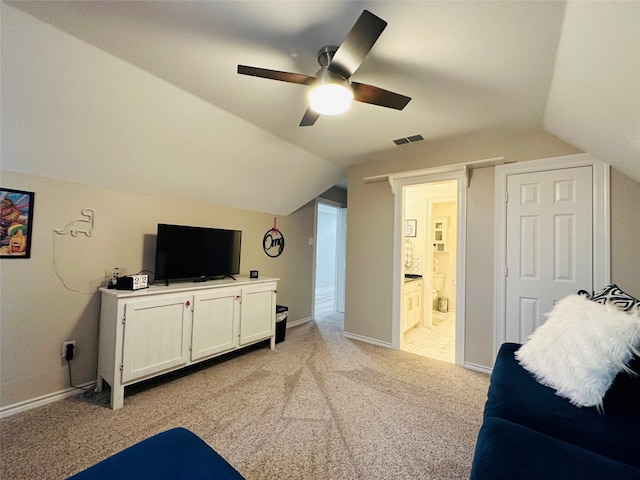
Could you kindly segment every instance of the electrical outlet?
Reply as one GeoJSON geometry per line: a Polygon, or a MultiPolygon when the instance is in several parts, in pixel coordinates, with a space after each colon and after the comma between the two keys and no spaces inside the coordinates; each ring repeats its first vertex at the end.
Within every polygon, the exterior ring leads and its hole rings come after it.
{"type": "Polygon", "coordinates": [[[76,341],[65,341],[67,342],[63,342],[62,351],[62,355],[60,355],[64,358],[66,354],[66,349],[67,345],[73,345],[74,349],[74,357],[76,352],[75,346],[76,348],[76,341]]]}
{"type": "Polygon", "coordinates": [[[111,268],[105,269],[105,286],[115,285],[118,277],[126,276],[126,268],[114,267],[116,268],[111,268]]]}

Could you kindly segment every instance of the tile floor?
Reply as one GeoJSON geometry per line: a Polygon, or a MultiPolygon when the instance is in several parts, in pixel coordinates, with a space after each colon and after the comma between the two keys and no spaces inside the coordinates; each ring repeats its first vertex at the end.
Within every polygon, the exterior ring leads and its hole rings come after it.
{"type": "Polygon", "coordinates": [[[434,312],[433,315],[434,320],[433,325],[427,326],[416,326],[406,332],[404,336],[404,341],[402,346],[402,350],[425,356],[450,363],[455,363],[455,312],[450,312],[446,313],[434,312]]]}

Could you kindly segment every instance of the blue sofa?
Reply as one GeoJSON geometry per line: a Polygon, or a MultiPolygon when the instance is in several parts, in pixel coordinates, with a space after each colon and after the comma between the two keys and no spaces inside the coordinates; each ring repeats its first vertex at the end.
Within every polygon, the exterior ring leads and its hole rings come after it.
{"type": "MultiPolygon", "coordinates": [[[[554,390],[538,383],[532,375],[519,364],[514,355],[521,344],[505,343],[500,348],[491,377],[482,425],[476,445],[470,479],[477,480],[524,479],[528,480],[585,479],[640,480],[640,447],[639,443],[640,425],[640,379],[623,372],[616,377],[604,400],[604,413],[598,412],[596,408],[574,406],[566,399],[556,395],[554,390]]],[[[640,361],[636,357],[629,366],[638,373],[640,361]]]]}
{"type": "Polygon", "coordinates": [[[69,478],[75,480],[112,480],[116,479],[157,480],[239,480],[244,479],[238,472],[200,438],[185,428],[174,428],[144,440],[78,473],[69,478]]]}

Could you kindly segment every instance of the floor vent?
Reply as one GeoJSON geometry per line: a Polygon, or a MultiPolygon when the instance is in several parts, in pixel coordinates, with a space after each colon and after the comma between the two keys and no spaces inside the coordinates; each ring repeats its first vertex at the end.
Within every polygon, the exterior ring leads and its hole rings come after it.
{"type": "Polygon", "coordinates": [[[413,135],[403,138],[399,138],[392,141],[397,145],[402,145],[406,144],[420,141],[425,140],[423,136],[419,134],[415,134],[417,135],[413,135]]]}

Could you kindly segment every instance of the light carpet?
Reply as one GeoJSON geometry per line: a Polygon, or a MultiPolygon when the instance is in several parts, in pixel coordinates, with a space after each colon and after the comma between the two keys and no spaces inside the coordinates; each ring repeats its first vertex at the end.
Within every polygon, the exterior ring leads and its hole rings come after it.
{"type": "Polygon", "coordinates": [[[61,479],[151,435],[175,426],[186,426],[216,450],[247,479],[468,479],[488,385],[487,375],[417,355],[350,340],[343,336],[342,315],[332,315],[288,330],[285,339],[273,352],[264,345],[204,365],[127,391],[123,409],[114,411],[108,408],[108,391],[86,398],[83,394],[0,420],[0,479],[61,479]]]}

